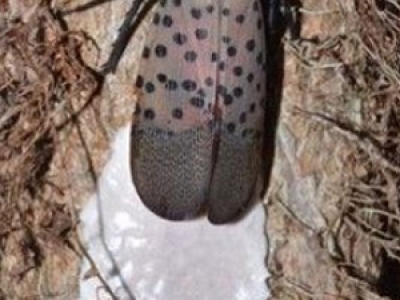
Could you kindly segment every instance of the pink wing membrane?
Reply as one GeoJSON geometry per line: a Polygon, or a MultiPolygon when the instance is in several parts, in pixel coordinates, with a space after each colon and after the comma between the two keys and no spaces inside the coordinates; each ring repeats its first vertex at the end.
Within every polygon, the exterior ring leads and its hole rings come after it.
{"type": "Polygon", "coordinates": [[[265,101],[264,43],[264,28],[259,0],[250,1],[230,0],[225,1],[181,0],[164,0],[159,3],[154,13],[135,86],[141,89],[136,115],[132,128],[131,149],[131,163],[133,179],[143,202],[148,208],[160,216],[168,219],[179,220],[195,217],[205,205],[209,206],[209,220],[214,223],[226,223],[241,213],[253,194],[261,153],[263,117],[263,105],[265,101]]]}
{"type": "Polygon", "coordinates": [[[222,121],[217,153],[215,159],[210,190],[209,209],[209,220],[214,223],[225,223],[236,218],[242,214],[256,196],[255,190],[257,179],[261,170],[263,132],[265,108],[265,56],[265,35],[262,8],[258,0],[246,1],[226,1],[226,8],[222,9],[221,35],[220,39],[222,42],[220,51],[224,69],[219,72],[220,85],[217,102],[221,104],[222,112],[222,121]]]}

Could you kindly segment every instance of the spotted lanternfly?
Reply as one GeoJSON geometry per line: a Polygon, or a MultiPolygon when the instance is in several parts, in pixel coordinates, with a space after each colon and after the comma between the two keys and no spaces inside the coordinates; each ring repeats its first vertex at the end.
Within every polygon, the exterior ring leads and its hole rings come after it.
{"type": "Polygon", "coordinates": [[[136,80],[136,87],[140,90],[131,133],[131,166],[133,179],[143,203],[156,214],[169,220],[180,220],[193,218],[206,208],[210,222],[218,224],[229,222],[237,217],[255,196],[256,183],[260,173],[265,104],[265,38],[263,15],[260,0],[163,0],[156,4],[140,63],[139,74],[136,80]]]}

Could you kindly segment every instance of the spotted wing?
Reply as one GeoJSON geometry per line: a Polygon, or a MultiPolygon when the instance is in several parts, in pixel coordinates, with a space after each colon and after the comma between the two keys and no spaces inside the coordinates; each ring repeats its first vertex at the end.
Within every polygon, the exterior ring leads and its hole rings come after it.
{"type": "Polygon", "coordinates": [[[215,96],[216,52],[211,51],[215,48],[217,39],[214,29],[218,21],[211,1],[196,0],[192,1],[165,0],[158,3],[150,24],[141,60],[139,74],[136,81],[140,94],[131,133],[131,166],[133,178],[138,192],[144,204],[156,214],[167,219],[178,220],[191,218],[199,213],[208,196],[212,167],[213,130],[212,131],[213,115],[212,109],[215,96]]]}
{"type": "Polygon", "coordinates": [[[218,148],[215,155],[215,165],[213,170],[209,206],[209,220],[214,223],[225,223],[239,216],[251,201],[255,193],[256,182],[260,171],[262,142],[266,96],[265,91],[265,35],[262,8],[259,0],[225,0],[221,12],[222,17],[219,34],[220,48],[220,65],[218,76],[219,82],[217,100],[222,115],[218,148]]]}

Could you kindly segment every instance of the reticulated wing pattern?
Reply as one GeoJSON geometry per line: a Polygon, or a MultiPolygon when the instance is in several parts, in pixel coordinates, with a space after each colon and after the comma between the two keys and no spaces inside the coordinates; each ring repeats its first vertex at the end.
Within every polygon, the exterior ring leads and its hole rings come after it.
{"type": "Polygon", "coordinates": [[[266,57],[265,46],[265,34],[262,7],[259,0],[243,1],[238,0],[234,1],[226,1],[222,11],[220,38],[221,43],[220,54],[219,85],[217,93],[217,100],[221,107],[222,121],[218,147],[212,178],[209,206],[209,220],[214,223],[224,223],[239,216],[255,196],[255,190],[257,179],[261,169],[263,134],[266,95],[265,90],[265,61],[266,57]]]}
{"type": "Polygon", "coordinates": [[[136,84],[140,91],[135,120],[133,124],[131,138],[131,165],[134,182],[144,204],[157,214],[168,219],[178,220],[190,218],[196,215],[206,201],[212,166],[212,128],[210,127],[213,117],[211,109],[214,99],[214,88],[209,81],[215,79],[215,65],[211,61],[209,49],[214,48],[215,40],[214,36],[215,18],[206,1],[189,1],[170,0],[159,2],[154,12],[147,35],[148,37],[143,50],[141,64],[136,84]]]}
{"type": "Polygon", "coordinates": [[[139,97],[131,134],[131,164],[133,179],[142,201],[150,210],[167,219],[180,220],[194,217],[207,201],[210,208],[209,219],[215,223],[224,223],[236,217],[252,196],[259,165],[262,137],[265,71],[264,73],[264,36],[262,15],[259,1],[222,0],[163,0],[157,4],[147,33],[148,37],[143,50],[140,69],[136,81],[136,86],[139,90],[139,97]]]}
{"type": "Polygon", "coordinates": [[[170,135],[166,132],[160,132],[151,128],[138,132],[133,131],[136,143],[132,147],[132,152],[140,158],[135,160],[133,175],[136,185],[145,204],[149,209],[158,215],[173,220],[189,219],[195,217],[205,198],[205,193],[208,188],[208,183],[205,179],[211,172],[211,165],[205,158],[209,157],[211,136],[205,130],[194,128],[179,134],[170,135]]]}

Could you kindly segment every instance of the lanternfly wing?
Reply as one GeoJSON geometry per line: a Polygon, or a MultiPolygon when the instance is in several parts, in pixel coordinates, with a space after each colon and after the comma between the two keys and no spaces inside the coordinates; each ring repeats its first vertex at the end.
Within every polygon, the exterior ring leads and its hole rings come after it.
{"type": "Polygon", "coordinates": [[[262,8],[258,0],[246,1],[235,0],[237,1],[225,1],[221,14],[220,54],[221,58],[219,69],[219,84],[217,88],[217,100],[222,110],[222,123],[212,180],[209,207],[209,220],[214,223],[224,223],[240,215],[243,209],[250,203],[255,192],[256,183],[260,169],[265,108],[265,35],[262,8]]]}
{"type": "Polygon", "coordinates": [[[264,47],[262,16],[258,1],[229,0],[225,1],[197,0],[186,1],[176,0],[164,0],[159,3],[154,13],[143,52],[140,70],[136,82],[140,92],[131,134],[131,163],[133,179],[143,203],[156,214],[168,219],[177,220],[193,218],[206,203],[210,208],[209,220],[215,223],[225,223],[237,216],[252,196],[259,166],[263,119],[264,83],[265,79],[263,69],[264,47]]]}
{"type": "Polygon", "coordinates": [[[132,172],[136,187],[143,202],[148,208],[157,214],[168,219],[178,220],[194,217],[204,204],[210,180],[212,167],[212,132],[210,127],[213,117],[210,108],[213,104],[214,98],[213,88],[205,83],[206,78],[215,79],[215,67],[209,60],[210,51],[215,44],[211,29],[215,27],[213,13],[205,10],[204,1],[174,1],[160,1],[155,11],[148,33],[148,38],[143,51],[141,67],[135,85],[141,89],[142,93],[139,98],[137,110],[137,122],[134,122],[132,130],[132,172]]]}

